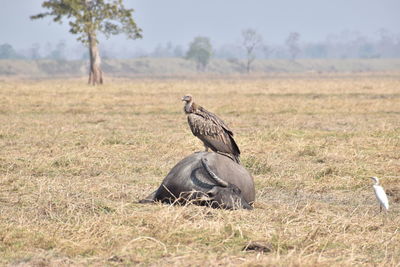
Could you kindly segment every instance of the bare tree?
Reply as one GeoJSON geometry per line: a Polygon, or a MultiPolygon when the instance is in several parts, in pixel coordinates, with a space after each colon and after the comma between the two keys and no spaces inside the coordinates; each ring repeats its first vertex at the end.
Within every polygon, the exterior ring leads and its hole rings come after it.
{"type": "Polygon", "coordinates": [[[40,58],[41,57],[40,52],[40,44],[38,43],[33,43],[29,50],[29,57],[34,60],[36,60],[40,58]]]}
{"type": "Polygon", "coordinates": [[[248,28],[250,29],[243,30],[242,33],[242,39],[243,37],[242,45],[246,52],[246,69],[247,73],[249,73],[251,69],[251,64],[255,61],[256,57],[255,53],[256,49],[262,46],[262,37],[253,29],[248,28]]]}
{"type": "Polygon", "coordinates": [[[297,57],[300,52],[299,44],[300,34],[296,32],[291,32],[286,40],[286,44],[288,47],[290,55],[291,60],[293,60],[297,57]]]}

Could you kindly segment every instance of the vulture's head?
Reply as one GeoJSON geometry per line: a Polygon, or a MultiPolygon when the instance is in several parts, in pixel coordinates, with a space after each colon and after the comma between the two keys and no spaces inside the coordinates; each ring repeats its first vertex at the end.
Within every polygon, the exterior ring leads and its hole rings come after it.
{"type": "Polygon", "coordinates": [[[193,99],[192,95],[188,94],[190,95],[185,95],[182,99],[182,101],[186,101],[184,102],[189,103],[193,101],[193,99]]]}

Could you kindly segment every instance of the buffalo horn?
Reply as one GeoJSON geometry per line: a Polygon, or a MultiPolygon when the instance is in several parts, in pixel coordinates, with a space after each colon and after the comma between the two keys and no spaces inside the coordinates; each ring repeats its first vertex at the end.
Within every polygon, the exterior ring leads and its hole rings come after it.
{"type": "Polygon", "coordinates": [[[206,162],[207,160],[206,158],[202,157],[201,160],[203,166],[206,170],[210,176],[217,184],[223,187],[228,187],[228,183],[222,179],[217,176],[209,167],[206,162]]]}

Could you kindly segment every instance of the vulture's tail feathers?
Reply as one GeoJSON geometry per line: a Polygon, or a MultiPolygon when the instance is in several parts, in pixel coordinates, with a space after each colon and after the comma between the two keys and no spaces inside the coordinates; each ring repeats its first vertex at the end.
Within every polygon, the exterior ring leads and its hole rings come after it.
{"type": "Polygon", "coordinates": [[[218,151],[215,152],[224,156],[228,157],[235,162],[239,164],[240,164],[240,160],[239,155],[233,155],[231,154],[218,151]]]}

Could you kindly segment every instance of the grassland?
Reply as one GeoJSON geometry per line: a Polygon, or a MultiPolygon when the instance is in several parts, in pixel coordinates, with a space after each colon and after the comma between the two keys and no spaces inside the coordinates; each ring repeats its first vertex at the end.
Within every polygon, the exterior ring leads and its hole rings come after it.
{"type": "MultiPolygon", "coordinates": [[[[104,59],[102,65],[104,72],[110,75],[122,77],[147,78],[183,77],[214,76],[238,75],[246,73],[246,64],[244,60],[230,59],[212,59],[204,73],[197,73],[195,62],[181,58],[158,58],[142,57],[144,58],[124,59],[104,59]]],[[[252,66],[252,72],[258,74],[266,75],[284,73],[346,73],[358,72],[391,72],[400,70],[400,59],[368,58],[370,59],[298,59],[295,61],[284,59],[257,59],[252,66]]],[[[9,77],[26,77],[34,79],[47,78],[53,78],[78,77],[85,76],[88,72],[88,62],[84,60],[79,60],[73,61],[41,59],[42,60],[5,60],[0,59],[0,76],[9,77]]]]}
{"type": "Polygon", "coordinates": [[[261,266],[318,266],[375,265],[398,266],[400,260],[400,79],[398,75],[367,75],[293,76],[259,79],[135,80],[108,78],[106,86],[88,87],[83,79],[35,81],[1,80],[0,88],[0,265],[43,266],[88,265],[219,266],[224,265],[261,266]],[[256,183],[257,198],[254,211],[226,211],[194,206],[141,205],[136,202],[155,189],[173,165],[185,156],[203,148],[200,142],[190,134],[179,98],[186,93],[192,93],[200,104],[221,116],[235,131],[237,141],[242,151],[242,162],[252,173],[256,183]],[[380,214],[369,179],[371,175],[380,176],[385,189],[391,192],[391,210],[387,215],[380,214]],[[242,251],[251,242],[258,244],[249,246],[260,250],[242,251]]]}

